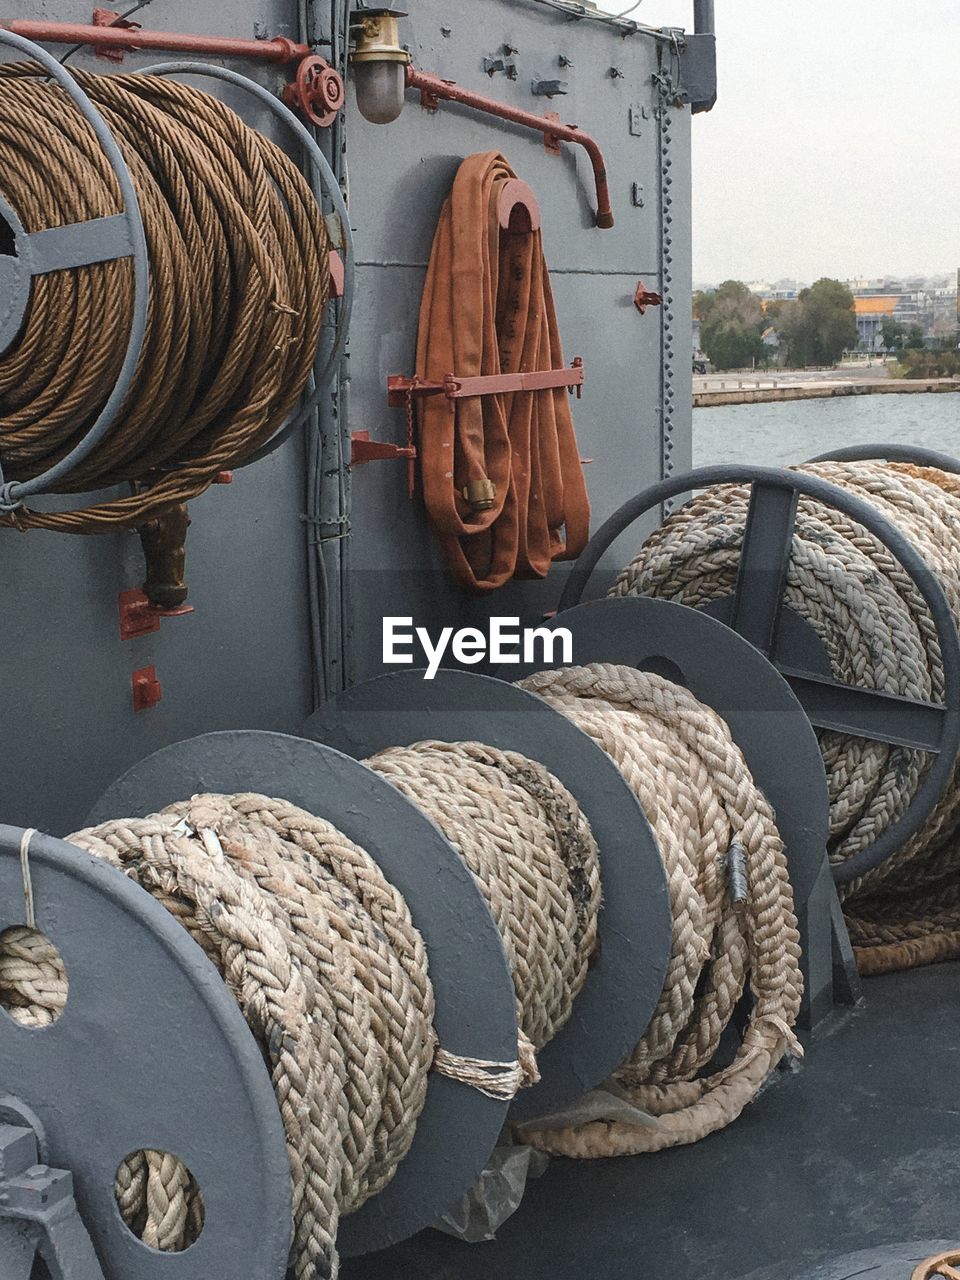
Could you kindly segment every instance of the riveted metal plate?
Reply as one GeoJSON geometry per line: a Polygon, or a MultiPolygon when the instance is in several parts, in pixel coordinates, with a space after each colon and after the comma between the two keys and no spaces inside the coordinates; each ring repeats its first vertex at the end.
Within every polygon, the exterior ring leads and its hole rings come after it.
{"type": "Polygon", "coordinates": [[[420,670],[393,673],[354,687],[327,704],[307,721],[304,732],[359,757],[367,757],[384,748],[429,739],[482,742],[538,760],[570,789],[589,821],[600,850],[604,902],[599,921],[600,948],[567,1024],[537,1057],[543,1079],[516,1098],[510,1118],[523,1121],[559,1108],[607,1078],[643,1036],[660,995],[670,953],[671,913],[660,853],[642,809],[614,763],[583,731],[537,696],[498,680],[462,671],[440,670],[433,681],[425,681],[420,670]]]}
{"type": "MultiPolygon", "coordinates": [[[[121,815],[141,816],[199,792],[228,793],[249,791],[281,797],[328,821],[370,853],[408,902],[412,917],[426,944],[436,1001],[435,1025],[441,1045],[450,1052],[493,1061],[514,1061],[517,1048],[514,992],[501,941],[487,906],[462,860],[436,826],[391,785],[347,755],[315,742],[264,731],[228,731],[201,736],[164,748],[132,768],[105,792],[87,821],[94,823],[121,815]]],[[[506,1118],[508,1106],[452,1080],[433,1074],[412,1147],[389,1186],[340,1224],[337,1243],[345,1257],[386,1247],[432,1223],[472,1185],[489,1158],[506,1118]]],[[[218,1266],[216,1274],[253,1274],[248,1267],[231,1273],[218,1266]]]]}

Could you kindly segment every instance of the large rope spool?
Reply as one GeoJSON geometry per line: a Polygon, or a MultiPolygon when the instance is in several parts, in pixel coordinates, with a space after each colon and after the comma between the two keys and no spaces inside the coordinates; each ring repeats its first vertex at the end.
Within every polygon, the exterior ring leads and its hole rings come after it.
{"type": "MultiPolygon", "coordinates": [[[[476,742],[434,741],[383,751],[369,762],[437,822],[493,912],[514,979],[513,1053],[507,1056],[463,1055],[433,1031],[430,986],[436,962],[417,930],[416,889],[409,906],[369,855],[388,840],[382,818],[368,852],[332,823],[282,798],[219,792],[172,804],[160,814],[103,823],[71,839],[140,882],[193,936],[227,979],[270,1063],[294,1173],[295,1275],[335,1274],[337,1218],[400,1177],[436,1074],[495,1108],[536,1072],[535,1052],[570,1017],[588,975],[601,915],[596,842],[575,798],[539,761],[476,742]]],[[[616,1086],[639,1114],[635,1123],[552,1124],[547,1134],[525,1125],[524,1138],[561,1153],[594,1155],[649,1150],[695,1140],[734,1119],[793,1040],[801,988],[798,936],[782,843],[772,817],[724,723],[688,692],[649,672],[600,666],[538,676],[534,682],[559,717],[578,720],[614,762],[648,814],[667,870],[674,923],[666,983],[649,1027],[616,1086]],[[740,1051],[717,1072],[703,1074],[747,985],[755,997],[740,1051]]],[[[99,803],[97,815],[123,795],[142,814],[187,776],[209,787],[272,757],[274,775],[296,758],[335,769],[337,788],[313,782],[314,813],[321,793],[348,827],[360,793],[367,809],[393,787],[325,748],[288,739],[278,756],[276,735],[236,735],[239,748],[216,734],[160,753],[132,771],[99,803]],[[199,765],[214,738],[221,749],[212,771],[199,765]]],[[[130,1225],[175,1250],[189,1244],[199,1216],[186,1167],[148,1152],[120,1170],[122,1212],[130,1225]]],[[[28,980],[29,938],[20,936],[17,963],[0,969],[7,1001],[18,991],[19,1018],[44,1018],[37,1006],[63,1001],[55,981],[42,999],[28,980]]],[[[395,829],[394,865],[410,860],[402,830],[395,829]]],[[[45,973],[56,958],[42,953],[31,959],[45,973]]],[[[448,1186],[450,1200],[466,1187],[448,1186]]]]}
{"type": "MultiPolygon", "coordinates": [[[[33,45],[17,42],[38,61],[0,66],[0,146],[4,161],[2,212],[13,236],[14,304],[0,337],[0,455],[4,468],[5,522],[20,527],[95,533],[134,525],[202,493],[223,470],[249,461],[274,445],[317,399],[308,389],[330,292],[330,239],[323,213],[307,181],[283,151],[215,98],[160,75],[71,76],[33,45]],[[76,509],[33,511],[22,503],[35,492],[85,493],[129,481],[135,492],[76,509]],[[122,216],[145,230],[145,241],[119,234],[122,216]]],[[[272,110],[283,116],[329,176],[322,154],[288,110],[264,93],[272,110]]],[[[200,67],[191,69],[233,80],[259,95],[261,89],[234,73],[200,67]]]]}
{"type": "MultiPolygon", "coordinates": [[[[957,859],[956,709],[960,695],[955,624],[960,604],[957,552],[960,535],[960,489],[954,476],[930,466],[857,460],[809,464],[776,482],[773,472],[727,470],[732,483],[716,485],[717,475],[677,477],[671,489],[706,488],[651,535],[612,588],[615,595],[648,594],[707,610],[749,636],[793,681],[818,728],[831,792],[830,856],[863,972],[875,972],[960,954],[957,859]],[[828,704],[838,685],[844,686],[844,706],[828,704]],[[754,615],[742,605],[753,593],[754,615]],[[863,691],[847,700],[848,688],[863,691]]],[[[651,490],[612,519],[581,567],[596,564],[602,545],[650,505],[651,490]]]]}

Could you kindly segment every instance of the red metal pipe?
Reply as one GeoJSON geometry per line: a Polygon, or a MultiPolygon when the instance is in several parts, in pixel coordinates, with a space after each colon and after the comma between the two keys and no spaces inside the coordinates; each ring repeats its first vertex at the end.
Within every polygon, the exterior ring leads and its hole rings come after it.
{"type": "Polygon", "coordinates": [[[611,207],[605,161],[600,146],[594,138],[575,126],[567,125],[465,89],[453,82],[419,70],[408,64],[406,71],[406,86],[419,90],[426,104],[436,103],[440,100],[452,101],[514,123],[541,131],[547,140],[567,141],[583,146],[591,160],[595,176],[597,199],[597,226],[604,229],[613,227],[614,219],[611,207]]]}
{"type": "Polygon", "coordinates": [[[91,45],[98,48],[127,52],[141,49],[236,58],[247,58],[279,63],[295,63],[311,54],[311,48],[284,37],[262,40],[252,40],[90,24],[76,24],[51,21],[14,19],[0,22],[0,27],[39,43],[91,45]]]}

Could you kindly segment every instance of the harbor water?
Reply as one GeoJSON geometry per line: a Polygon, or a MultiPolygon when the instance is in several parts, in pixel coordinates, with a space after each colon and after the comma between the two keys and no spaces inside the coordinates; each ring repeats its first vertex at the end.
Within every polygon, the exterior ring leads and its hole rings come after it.
{"type": "Polygon", "coordinates": [[[776,403],[741,404],[695,409],[693,417],[693,459],[696,466],[720,463],[747,463],[775,466],[790,465],[848,445],[871,443],[912,444],[960,457],[960,393],[908,395],[870,395],[776,403]]]}

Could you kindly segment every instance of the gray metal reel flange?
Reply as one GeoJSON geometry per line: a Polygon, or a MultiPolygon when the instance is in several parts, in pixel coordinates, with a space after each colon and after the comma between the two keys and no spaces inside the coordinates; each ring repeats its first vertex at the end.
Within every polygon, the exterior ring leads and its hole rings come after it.
{"type": "Polygon", "coordinates": [[[560,600],[561,612],[579,603],[593,570],[615,539],[650,510],[683,493],[722,484],[750,485],[751,495],[734,595],[707,605],[703,610],[731,627],[768,658],[788,682],[814,727],[929,752],[934,758],[905,812],[870,845],[832,868],[836,882],[847,883],[884,862],[912,836],[935,809],[951,777],[960,744],[960,641],[947,599],[937,579],[909,539],[867,501],[834,484],[801,471],[731,464],[704,467],[664,480],[630,499],[601,526],[571,571],[560,600]],[[845,514],[880,539],[910,576],[931,613],[941,653],[945,693],[943,703],[927,702],[844,684],[834,681],[826,650],[811,626],[783,602],[799,497],[810,497],[845,514]]]}
{"type": "MultiPolygon", "coordinates": [[[[569,629],[576,666],[601,661],[655,672],[683,685],[726,721],[756,783],[772,805],[787,854],[797,906],[804,905],[825,860],[829,823],[829,803],[823,759],[813,727],[786,681],[755,647],[717,620],[679,604],[648,597],[598,599],[557,615],[549,625],[569,629]]],[[[512,678],[520,679],[544,667],[540,664],[508,668],[512,678]]]]}
{"type": "MultiPolygon", "coordinates": [[[[390,784],[352,758],[316,742],[263,731],[228,731],[209,734],[166,747],[134,766],[104,793],[87,819],[89,825],[123,816],[143,816],[200,792],[219,793],[254,792],[285,799],[332,824],[371,855],[404,898],[426,945],[436,1003],[435,1026],[441,1046],[452,1053],[497,1062],[513,1062],[518,1054],[514,988],[499,933],[485,902],[463,861],[436,826],[390,784]]],[[[338,1248],[346,1256],[372,1251],[398,1242],[435,1221],[470,1188],[486,1164],[507,1118],[508,1104],[434,1072],[411,1149],[386,1188],[339,1224],[338,1248]]],[[[206,1275],[254,1276],[249,1266],[233,1271],[221,1266],[206,1275]]],[[[195,1131],[202,1136],[205,1126],[201,1115],[195,1131]]],[[[277,1114],[276,1101],[270,1096],[268,1111],[277,1114]]]]}
{"type": "MultiPolygon", "coordinates": [[[[53,1026],[26,1029],[0,1008],[0,1095],[0,1123],[34,1130],[42,1162],[72,1175],[76,1205],[108,1280],[208,1280],[215,1275],[284,1280],[291,1237],[290,1172],[283,1131],[267,1068],[235,1001],[203,951],[160,905],[119,871],[62,840],[34,833],[29,840],[28,861],[37,925],[61,951],[69,984],[65,1009],[53,1026]],[[205,1224],[197,1243],[180,1255],[152,1251],[125,1227],[114,1200],[114,1181],[120,1161],[141,1148],[167,1151],[183,1159],[196,1177],[204,1199],[205,1224]]],[[[0,931],[24,923],[26,917],[20,829],[0,826],[0,931]]],[[[97,1275],[78,1266],[75,1276],[97,1275]]],[[[77,1250],[83,1235],[75,1222],[77,1250]]]]}
{"type": "Polygon", "coordinates": [[[87,456],[112,428],[134,377],[144,341],[149,300],[149,261],[145,232],[133,180],[116,141],[101,114],[67,70],[42,47],[0,27],[0,45],[10,46],[41,66],[72,101],[95,135],[117,180],[123,204],[122,213],[27,234],[14,210],[0,196],[0,220],[6,221],[13,235],[14,254],[0,256],[0,354],[15,341],[27,312],[35,276],[128,257],[133,259],[134,298],[132,323],[121,371],[99,416],[76,446],[45,472],[24,482],[5,482],[0,469],[0,510],[14,509],[29,495],[50,492],[87,456]]]}
{"type": "Polygon", "coordinates": [[[960,474],[960,461],[948,454],[916,446],[895,444],[869,444],[850,446],[824,453],[808,460],[813,463],[828,461],[876,461],[899,462],[934,468],[953,474],[960,474]]]}
{"type": "Polygon", "coordinates": [[[414,668],[362,683],[334,698],[308,719],[303,732],[362,759],[390,746],[405,746],[421,740],[476,741],[539,761],[571,791],[588,819],[599,848],[604,901],[599,918],[599,947],[569,1021],[537,1056],[542,1081],[517,1095],[510,1118],[523,1122],[562,1107],[606,1079],[642,1038],[661,994],[671,947],[672,917],[664,870],[655,840],[639,803],[614,763],[587,734],[537,696],[502,681],[464,671],[441,670],[429,682],[414,668]]]}

